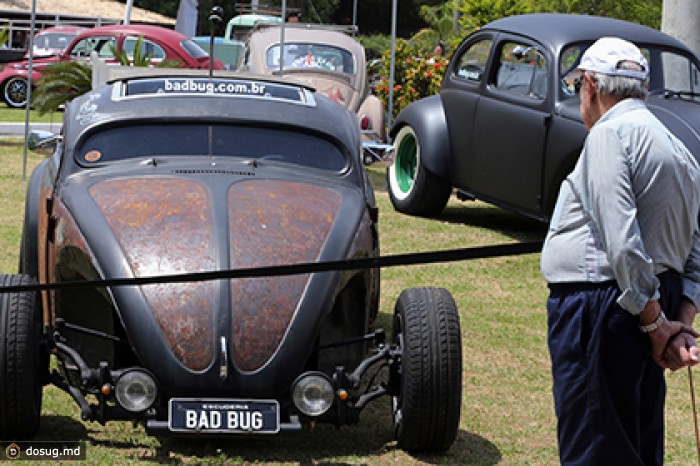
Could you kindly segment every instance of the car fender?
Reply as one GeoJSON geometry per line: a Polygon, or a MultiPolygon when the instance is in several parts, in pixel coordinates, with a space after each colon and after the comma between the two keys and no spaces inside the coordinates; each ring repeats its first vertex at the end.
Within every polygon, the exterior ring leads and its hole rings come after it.
{"type": "Polygon", "coordinates": [[[449,167],[450,153],[450,143],[447,123],[442,101],[439,95],[433,95],[410,104],[399,113],[390,131],[390,136],[392,140],[403,126],[410,125],[419,139],[421,163],[432,173],[445,179],[451,179],[449,167]]]}
{"type": "Polygon", "coordinates": [[[19,259],[19,273],[27,274],[33,277],[38,277],[38,230],[40,210],[41,188],[42,182],[49,166],[49,159],[42,161],[31,173],[27,187],[24,218],[19,259]]]}
{"type": "Polygon", "coordinates": [[[381,100],[370,93],[364,100],[357,111],[357,115],[361,118],[363,115],[368,117],[371,127],[372,136],[376,135],[376,137],[370,139],[384,141],[385,137],[384,110],[381,100]]]}

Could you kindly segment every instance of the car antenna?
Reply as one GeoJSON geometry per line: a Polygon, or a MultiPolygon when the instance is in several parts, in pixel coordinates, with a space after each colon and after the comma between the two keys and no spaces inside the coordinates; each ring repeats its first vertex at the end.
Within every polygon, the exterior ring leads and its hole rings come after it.
{"type": "Polygon", "coordinates": [[[214,50],[214,36],[219,24],[221,24],[224,11],[222,7],[218,5],[214,5],[211,10],[208,19],[211,23],[210,33],[209,62],[209,78],[211,79],[213,76],[214,50]]]}

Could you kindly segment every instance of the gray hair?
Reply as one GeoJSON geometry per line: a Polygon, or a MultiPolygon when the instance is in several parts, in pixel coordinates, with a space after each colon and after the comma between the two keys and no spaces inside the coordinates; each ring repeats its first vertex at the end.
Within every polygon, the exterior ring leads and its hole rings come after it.
{"type": "MultiPolygon", "coordinates": [[[[648,95],[648,81],[630,77],[622,76],[615,76],[598,73],[589,73],[594,76],[597,82],[597,91],[602,94],[606,94],[616,97],[646,99],[648,95]]],[[[639,64],[632,62],[622,62],[617,65],[620,68],[638,71],[643,70],[639,64]]]]}

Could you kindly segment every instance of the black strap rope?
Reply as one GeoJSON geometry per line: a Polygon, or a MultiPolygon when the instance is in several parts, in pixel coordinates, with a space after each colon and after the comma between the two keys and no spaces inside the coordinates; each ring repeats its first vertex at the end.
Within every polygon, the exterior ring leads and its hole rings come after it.
{"type": "Polygon", "coordinates": [[[126,286],[211,281],[215,280],[266,277],[335,271],[367,269],[411,265],[460,261],[474,259],[527,254],[539,252],[542,247],[542,241],[530,242],[435,251],[392,255],[378,257],[347,259],[343,260],[246,268],[239,269],[142,277],[98,280],[70,281],[30,285],[20,285],[0,287],[0,293],[54,290],[73,288],[84,288],[126,286]]]}

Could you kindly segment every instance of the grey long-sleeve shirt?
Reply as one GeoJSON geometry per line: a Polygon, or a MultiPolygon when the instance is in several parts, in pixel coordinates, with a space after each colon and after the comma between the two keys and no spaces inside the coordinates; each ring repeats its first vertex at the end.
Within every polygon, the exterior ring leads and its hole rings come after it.
{"type": "Polygon", "coordinates": [[[690,152],[647,108],[643,100],[625,99],[606,112],[591,129],[576,167],[562,184],[541,257],[541,271],[549,283],[617,281],[622,293],[617,303],[632,314],[639,314],[647,302],[659,296],[657,274],[670,269],[680,272],[683,277],[683,294],[700,307],[700,234],[698,230],[698,216],[700,212],[700,167],[690,152]]]}

